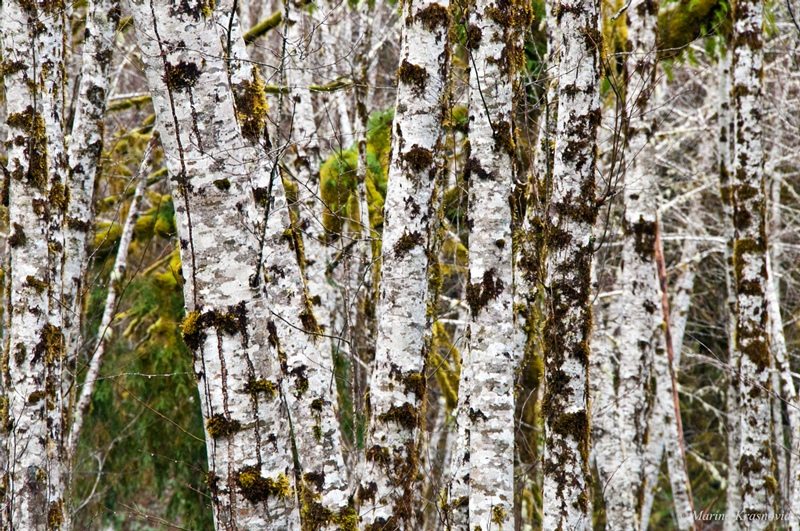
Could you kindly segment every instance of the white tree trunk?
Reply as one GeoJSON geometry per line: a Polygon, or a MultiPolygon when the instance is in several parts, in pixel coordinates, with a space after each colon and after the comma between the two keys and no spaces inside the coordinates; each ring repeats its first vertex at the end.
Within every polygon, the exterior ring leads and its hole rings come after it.
{"type": "Polygon", "coordinates": [[[10,314],[7,318],[7,365],[4,369],[4,394],[2,401],[3,460],[7,463],[3,480],[3,529],[57,530],[63,522],[64,500],[62,399],[60,385],[65,346],[62,328],[60,279],[63,248],[62,221],[67,204],[65,151],[61,123],[63,108],[64,15],[55,3],[43,5],[12,1],[5,2],[0,23],[9,138],[8,167],[10,174],[8,259],[11,273],[6,286],[10,314]]]}
{"type": "Polygon", "coordinates": [[[594,248],[593,228],[597,214],[595,183],[597,127],[600,121],[599,88],[599,4],[591,0],[562,0],[557,8],[561,41],[559,72],[558,118],[553,173],[553,194],[549,211],[547,232],[549,257],[547,286],[551,311],[546,329],[545,372],[545,397],[542,410],[545,421],[545,440],[543,502],[543,529],[582,529],[592,521],[589,513],[589,439],[588,380],[589,346],[592,323],[591,296],[591,267],[594,248]]]}
{"type": "MultiPolygon", "coordinates": [[[[748,514],[772,514],[774,510],[775,479],[772,474],[770,391],[770,337],[767,298],[767,246],[765,222],[765,191],[761,126],[763,56],[761,35],[763,22],[761,2],[743,0],[735,3],[732,45],[732,84],[731,101],[734,115],[735,135],[731,194],[734,232],[733,263],[736,294],[736,324],[735,347],[739,353],[739,409],[741,433],[740,452],[738,463],[739,487],[743,511],[748,514]]],[[[764,519],[750,522],[748,529],[767,529],[770,523],[764,519]]]]}
{"type": "Polygon", "coordinates": [[[380,293],[377,311],[378,325],[375,363],[370,384],[371,425],[366,445],[366,475],[361,480],[361,514],[364,524],[375,528],[412,529],[416,510],[420,431],[426,386],[425,364],[430,344],[428,305],[428,261],[433,251],[431,232],[436,215],[432,194],[440,171],[439,150],[443,135],[441,101],[447,85],[449,60],[449,6],[447,2],[417,0],[404,3],[404,21],[392,151],[384,213],[382,245],[380,293]]]}
{"type": "MultiPolygon", "coordinates": [[[[515,405],[514,388],[515,369],[522,358],[521,345],[525,345],[514,326],[511,215],[509,200],[515,186],[516,154],[514,119],[514,93],[522,52],[522,32],[531,19],[530,6],[523,2],[510,2],[501,9],[492,1],[479,0],[468,16],[467,45],[470,50],[469,136],[470,146],[465,173],[469,181],[469,270],[465,297],[470,310],[467,350],[462,366],[462,380],[459,385],[459,448],[463,448],[464,454],[456,458],[463,463],[458,473],[462,481],[468,476],[468,529],[509,530],[514,528],[514,434],[508,427],[513,426],[515,405]]],[[[451,498],[451,505],[461,505],[463,501],[451,498]]]]}
{"type": "MultiPolygon", "coordinates": [[[[648,420],[651,414],[648,406],[652,401],[651,373],[656,349],[661,342],[663,316],[659,310],[661,301],[655,259],[655,238],[657,227],[658,191],[653,165],[654,151],[650,140],[656,126],[651,107],[656,69],[656,52],[658,3],[634,0],[626,13],[628,20],[628,40],[631,53],[627,60],[628,81],[626,94],[629,118],[626,139],[626,167],[622,177],[625,210],[623,218],[622,258],[618,284],[622,294],[614,300],[621,307],[614,312],[619,318],[616,334],[617,375],[616,430],[619,446],[613,457],[619,464],[604,485],[607,523],[610,529],[634,531],[641,523],[643,494],[647,490],[645,469],[645,442],[648,438],[648,420]]],[[[668,380],[659,383],[671,386],[668,380]]]]}
{"type": "MultiPolygon", "coordinates": [[[[738,514],[741,509],[741,499],[739,495],[738,461],[740,441],[740,428],[738,416],[738,393],[739,379],[737,370],[739,353],[735,346],[735,319],[736,303],[735,284],[732,265],[733,245],[733,209],[731,201],[731,179],[730,174],[733,164],[732,144],[733,130],[733,123],[730,105],[731,52],[729,51],[719,60],[719,105],[717,129],[719,134],[717,145],[718,155],[718,169],[720,180],[720,194],[725,222],[725,269],[727,293],[727,302],[728,372],[726,395],[727,456],[726,512],[732,514],[738,514]]],[[[726,519],[723,524],[724,531],[732,531],[738,528],[736,520],[726,519]]]]}
{"type": "MultiPolygon", "coordinates": [[[[262,249],[248,237],[254,230],[248,215],[259,202],[270,206],[270,223],[286,215],[285,198],[270,198],[270,189],[259,186],[251,172],[252,150],[237,128],[237,111],[228,81],[228,71],[213,11],[198,4],[194,10],[154,0],[131,2],[139,45],[142,50],[169,172],[173,179],[187,314],[183,327],[184,338],[193,351],[208,446],[209,473],[208,478],[217,529],[294,530],[299,527],[299,510],[291,490],[294,486],[290,428],[279,396],[284,387],[281,366],[287,359],[279,354],[278,325],[283,331],[288,326],[270,314],[261,291],[261,284],[278,285],[284,289],[284,296],[271,302],[280,306],[295,295],[293,287],[285,281],[287,270],[261,270],[262,254],[268,257],[294,255],[285,240],[270,233],[262,249]]],[[[257,107],[261,101],[255,93],[250,115],[256,118],[266,110],[257,107]]],[[[272,189],[281,189],[278,181],[272,189]]]]}
{"type": "Polygon", "coordinates": [[[85,40],[82,52],[80,83],[68,154],[69,168],[69,211],[65,221],[65,258],[62,274],[64,306],[67,310],[64,319],[64,331],[67,347],[67,355],[62,383],[65,400],[69,398],[70,405],[75,399],[74,387],[78,353],[83,344],[81,332],[84,293],[87,289],[83,277],[87,263],[87,233],[92,230],[94,217],[92,205],[95,180],[103,148],[105,107],[108,95],[112,59],[114,55],[115,33],[120,17],[119,0],[90,0],[87,7],[85,40]]]}
{"type": "MultiPolygon", "coordinates": [[[[654,407],[650,420],[650,431],[645,457],[645,489],[640,527],[642,531],[647,531],[653,503],[657,489],[658,477],[665,452],[676,517],[676,528],[681,530],[693,528],[692,506],[687,486],[685,465],[679,445],[678,429],[675,415],[674,398],[665,344],[663,336],[656,348],[653,372],[656,380],[654,407]]],[[[688,237],[683,244],[681,259],[682,267],[676,282],[670,316],[670,324],[674,353],[674,371],[678,372],[686,325],[696,271],[696,240],[688,237]]]]}

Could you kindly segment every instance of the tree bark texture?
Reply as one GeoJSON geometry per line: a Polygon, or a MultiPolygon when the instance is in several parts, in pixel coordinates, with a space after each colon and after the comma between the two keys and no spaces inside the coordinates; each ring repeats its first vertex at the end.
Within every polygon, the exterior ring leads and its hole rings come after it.
{"type": "MultiPolygon", "coordinates": [[[[736,296],[736,316],[735,347],[739,354],[739,403],[741,434],[740,451],[738,458],[739,487],[743,511],[749,514],[773,513],[774,509],[774,495],[777,486],[772,470],[770,392],[771,388],[770,371],[771,362],[767,292],[769,280],[767,273],[766,205],[761,121],[763,57],[762,44],[762,2],[739,0],[734,4],[733,13],[734,22],[732,44],[732,82],[731,101],[734,118],[734,152],[730,193],[733,209],[733,262],[736,296]]],[[[767,529],[770,523],[764,520],[752,520],[748,529],[767,529]]]]}
{"type": "Polygon", "coordinates": [[[431,318],[428,307],[429,259],[433,254],[431,231],[437,218],[433,199],[440,168],[440,150],[442,139],[442,100],[448,81],[450,15],[448,2],[416,0],[403,3],[404,19],[395,111],[393,143],[384,213],[376,354],[370,386],[370,426],[365,455],[368,464],[359,491],[362,518],[366,529],[412,529],[417,500],[420,433],[426,387],[425,369],[430,343],[431,318]]]}
{"type": "Polygon", "coordinates": [[[600,122],[599,87],[599,5],[591,0],[563,0],[555,7],[562,42],[559,69],[558,117],[553,172],[553,192],[547,220],[547,242],[549,257],[547,285],[551,312],[546,326],[545,395],[542,410],[545,421],[545,440],[543,502],[543,528],[555,530],[582,529],[589,521],[589,436],[588,381],[589,345],[592,325],[591,294],[591,267],[594,249],[593,229],[597,215],[595,175],[596,165],[595,157],[597,128],[600,122]]]}
{"type": "Polygon", "coordinates": [[[522,357],[523,340],[514,326],[512,226],[511,196],[515,186],[516,154],[513,96],[517,88],[517,76],[522,64],[522,34],[532,15],[530,6],[523,2],[499,2],[480,0],[468,16],[467,39],[470,66],[469,125],[469,152],[465,169],[469,182],[469,267],[466,296],[470,317],[458,396],[458,448],[465,453],[455,458],[461,466],[453,470],[456,487],[462,491],[460,498],[450,499],[456,522],[468,522],[468,529],[513,530],[514,484],[514,435],[506,428],[514,423],[514,386],[515,370],[522,357]]]}
{"type": "Polygon", "coordinates": [[[62,127],[63,105],[64,16],[60,2],[41,4],[11,1],[4,3],[0,31],[2,39],[8,127],[9,217],[8,257],[10,276],[6,276],[6,293],[9,300],[6,333],[8,349],[4,354],[2,413],[3,449],[7,475],[3,479],[3,529],[57,529],[63,522],[63,476],[64,426],[62,420],[63,399],[60,386],[65,351],[61,309],[61,274],[64,245],[62,223],[68,200],[66,190],[67,165],[62,127]]]}

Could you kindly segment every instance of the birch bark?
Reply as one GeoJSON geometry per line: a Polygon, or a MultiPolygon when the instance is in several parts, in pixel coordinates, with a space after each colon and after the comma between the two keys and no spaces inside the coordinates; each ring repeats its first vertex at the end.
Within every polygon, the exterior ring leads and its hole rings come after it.
{"type": "Polygon", "coordinates": [[[65,309],[64,330],[67,348],[65,368],[61,385],[65,399],[71,403],[75,399],[74,388],[78,352],[82,344],[81,328],[82,322],[82,303],[84,290],[83,277],[87,261],[87,234],[92,228],[93,216],[92,205],[95,180],[103,147],[104,127],[104,116],[109,85],[116,30],[120,17],[119,0],[89,0],[87,9],[85,39],[82,56],[79,92],[68,153],[69,167],[69,210],[65,222],[65,254],[62,275],[63,291],[62,295],[65,309]]]}
{"type": "Polygon", "coordinates": [[[439,170],[439,152],[442,139],[442,99],[448,81],[450,13],[447,1],[416,0],[403,3],[404,19],[392,150],[384,215],[376,356],[370,387],[371,423],[365,458],[372,463],[366,467],[360,490],[361,514],[366,529],[413,529],[419,460],[420,426],[422,421],[426,387],[425,367],[430,346],[428,302],[428,259],[434,254],[430,228],[436,217],[433,195],[439,170]]]}
{"type": "Polygon", "coordinates": [[[548,249],[550,253],[548,288],[551,311],[546,328],[545,381],[545,397],[542,410],[545,421],[545,439],[543,503],[543,528],[555,530],[583,529],[589,522],[589,441],[588,380],[589,344],[592,325],[591,295],[591,267],[594,249],[593,227],[597,216],[595,180],[597,127],[600,121],[599,88],[599,4],[591,0],[563,0],[556,6],[561,42],[559,71],[558,117],[553,174],[553,193],[547,229],[548,249]]]}
{"type": "MultiPolygon", "coordinates": [[[[734,22],[732,44],[732,86],[731,99],[734,116],[734,151],[731,195],[734,228],[733,263],[736,294],[736,320],[735,347],[739,354],[739,407],[741,438],[738,468],[742,509],[746,514],[772,514],[774,510],[775,479],[772,475],[770,391],[770,345],[767,297],[767,244],[765,222],[765,191],[761,121],[763,57],[762,44],[762,3],[757,1],[740,0],[735,3],[733,13],[734,22]]],[[[766,529],[771,524],[764,520],[749,521],[749,529],[766,529]]]]}
{"type": "MultiPolygon", "coordinates": [[[[303,525],[309,529],[333,529],[348,522],[354,525],[355,513],[348,503],[348,483],[342,455],[341,438],[336,411],[337,399],[330,342],[320,335],[324,331],[314,311],[314,299],[324,293],[324,250],[317,239],[301,237],[301,230],[310,222],[307,211],[293,227],[287,210],[276,210],[267,223],[265,241],[277,241],[288,236],[294,256],[264,255],[263,267],[268,271],[280,272],[282,283],[270,282],[265,283],[266,295],[271,304],[270,311],[280,327],[277,334],[280,344],[277,348],[279,357],[285,356],[282,366],[286,377],[284,395],[293,431],[294,445],[300,474],[298,480],[303,525]],[[311,250],[315,268],[310,270],[305,251],[306,242],[311,250]]],[[[309,76],[303,75],[292,100],[297,129],[292,133],[298,141],[295,162],[298,191],[297,198],[304,201],[303,208],[316,199],[307,189],[315,184],[310,165],[315,163],[317,144],[316,131],[308,86],[309,76]]],[[[301,3],[286,2],[286,19],[289,51],[288,66],[296,66],[302,72],[299,59],[307,53],[303,28],[308,21],[300,9],[301,3]]],[[[273,202],[286,204],[287,194],[281,184],[272,183],[273,202]]],[[[245,82],[234,86],[234,91],[245,92],[253,88],[245,82]]],[[[239,96],[239,114],[247,114],[246,100],[239,96]]],[[[323,327],[329,323],[327,316],[322,318],[323,327]]],[[[240,34],[230,37],[241,42],[240,34]]],[[[260,151],[261,158],[267,158],[267,153],[260,151]]]]}
{"type": "MultiPolygon", "coordinates": [[[[185,340],[192,350],[206,429],[209,467],[208,480],[217,529],[295,530],[300,526],[298,506],[291,491],[294,486],[290,428],[278,394],[284,387],[278,348],[279,341],[276,322],[264,303],[260,284],[278,284],[284,291],[284,299],[293,297],[294,288],[284,281],[286,273],[278,267],[261,271],[261,254],[293,256],[284,239],[271,234],[263,249],[248,239],[257,202],[271,205],[270,221],[285,213],[285,198],[270,198],[270,190],[256,184],[251,167],[252,151],[237,127],[237,113],[228,81],[228,72],[214,11],[206,4],[183,4],[177,7],[168,2],[145,0],[131,3],[140,48],[146,61],[146,69],[175,198],[187,314],[182,328],[185,340]]],[[[248,116],[256,120],[265,112],[255,91],[248,116]]],[[[261,134],[263,124],[252,122],[243,131],[261,134]]]]}
{"type": "Polygon", "coordinates": [[[614,300],[621,306],[615,313],[619,317],[616,348],[618,357],[616,422],[619,445],[615,458],[620,464],[608,479],[604,487],[607,521],[611,529],[633,530],[638,528],[642,515],[642,499],[647,488],[644,470],[645,446],[648,436],[649,405],[652,401],[651,375],[656,349],[661,342],[663,317],[660,311],[661,301],[655,262],[655,238],[657,227],[658,190],[653,167],[654,153],[650,142],[656,123],[651,107],[656,69],[656,54],[658,2],[634,0],[627,11],[628,43],[631,54],[627,60],[626,104],[630,105],[626,138],[626,167],[622,177],[625,210],[623,220],[622,258],[619,281],[622,294],[614,300]]]}
{"type": "MultiPolygon", "coordinates": [[[[469,129],[470,148],[464,174],[469,180],[469,269],[465,299],[470,309],[467,349],[462,366],[462,379],[459,384],[459,448],[463,448],[461,481],[468,472],[468,529],[513,530],[514,482],[514,436],[508,429],[514,422],[514,377],[524,343],[514,328],[511,214],[509,199],[515,186],[516,154],[513,97],[523,56],[522,34],[532,15],[530,6],[524,2],[497,2],[490,0],[479,0],[468,16],[467,41],[470,62],[469,129]]],[[[463,501],[455,499],[450,505],[463,505],[463,501]]]]}
{"type": "Polygon", "coordinates": [[[11,272],[6,285],[10,314],[8,318],[6,364],[3,371],[5,395],[2,400],[3,446],[7,464],[3,481],[3,530],[61,528],[64,510],[62,397],[59,389],[65,348],[62,330],[60,273],[63,248],[62,218],[69,198],[65,191],[66,167],[62,129],[64,80],[61,66],[64,56],[64,26],[63,5],[57,2],[42,4],[12,1],[5,2],[0,26],[8,124],[9,218],[8,259],[11,272]]]}
{"type": "MultiPolygon", "coordinates": [[[[725,268],[727,295],[728,378],[726,394],[726,403],[728,444],[727,461],[728,468],[726,494],[726,512],[737,515],[741,509],[741,499],[739,495],[739,486],[738,465],[741,437],[738,416],[739,407],[738,398],[739,375],[737,370],[739,353],[735,346],[736,325],[735,321],[736,303],[735,283],[732,264],[734,232],[733,227],[733,208],[731,200],[731,179],[730,172],[733,166],[733,121],[730,107],[731,65],[731,50],[719,60],[719,81],[718,142],[718,168],[720,180],[720,193],[725,221],[725,268]]],[[[727,519],[723,523],[723,531],[731,531],[737,528],[736,521],[727,519]]]]}

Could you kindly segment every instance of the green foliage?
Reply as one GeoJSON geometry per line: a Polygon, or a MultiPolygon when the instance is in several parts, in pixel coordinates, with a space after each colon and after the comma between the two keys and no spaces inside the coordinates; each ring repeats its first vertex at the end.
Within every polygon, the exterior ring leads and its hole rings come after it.
{"type": "MultiPolygon", "coordinates": [[[[358,222],[359,214],[356,192],[357,188],[358,148],[356,144],[347,150],[337,152],[327,159],[320,169],[321,197],[328,207],[323,216],[323,224],[330,233],[340,234],[349,222],[358,222]]],[[[391,126],[394,114],[393,110],[375,112],[369,117],[367,137],[367,176],[366,185],[370,222],[373,229],[379,228],[383,222],[382,212],[386,191],[386,185],[388,174],[389,154],[391,147],[391,126]]]]}
{"type": "MultiPolygon", "coordinates": [[[[78,522],[86,524],[100,512],[105,520],[118,521],[136,504],[141,506],[149,500],[148,511],[181,522],[182,527],[193,529],[211,528],[211,516],[205,493],[204,471],[206,467],[205,445],[202,439],[203,427],[198,404],[197,390],[193,375],[191,355],[181,340],[179,325],[183,315],[183,301],[181,289],[168,271],[154,271],[151,275],[135,278],[127,288],[116,326],[125,329],[110,346],[103,372],[107,377],[98,382],[79,451],[76,500],[82,500],[91,488],[97,471],[97,463],[91,456],[106,456],[98,492],[103,494],[77,515],[78,522]]],[[[93,290],[88,313],[94,334],[107,290],[98,286],[93,290]]]]}
{"type": "MultiPolygon", "coordinates": [[[[688,2],[672,1],[663,3],[659,12],[659,54],[662,59],[670,59],[679,57],[692,41],[710,36],[719,35],[726,41],[731,29],[729,4],[724,0],[689,0],[688,2]]],[[[719,45],[719,40],[713,41],[719,45]]]]}

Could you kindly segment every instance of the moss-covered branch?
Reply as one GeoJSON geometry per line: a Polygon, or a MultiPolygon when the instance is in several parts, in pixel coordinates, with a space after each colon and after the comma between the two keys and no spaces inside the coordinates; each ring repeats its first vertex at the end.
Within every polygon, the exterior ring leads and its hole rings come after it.
{"type": "Polygon", "coordinates": [[[243,35],[243,39],[246,45],[250,45],[258,39],[262,37],[271,30],[279,26],[282,20],[282,14],[281,10],[276,12],[260,22],[243,35]]]}

